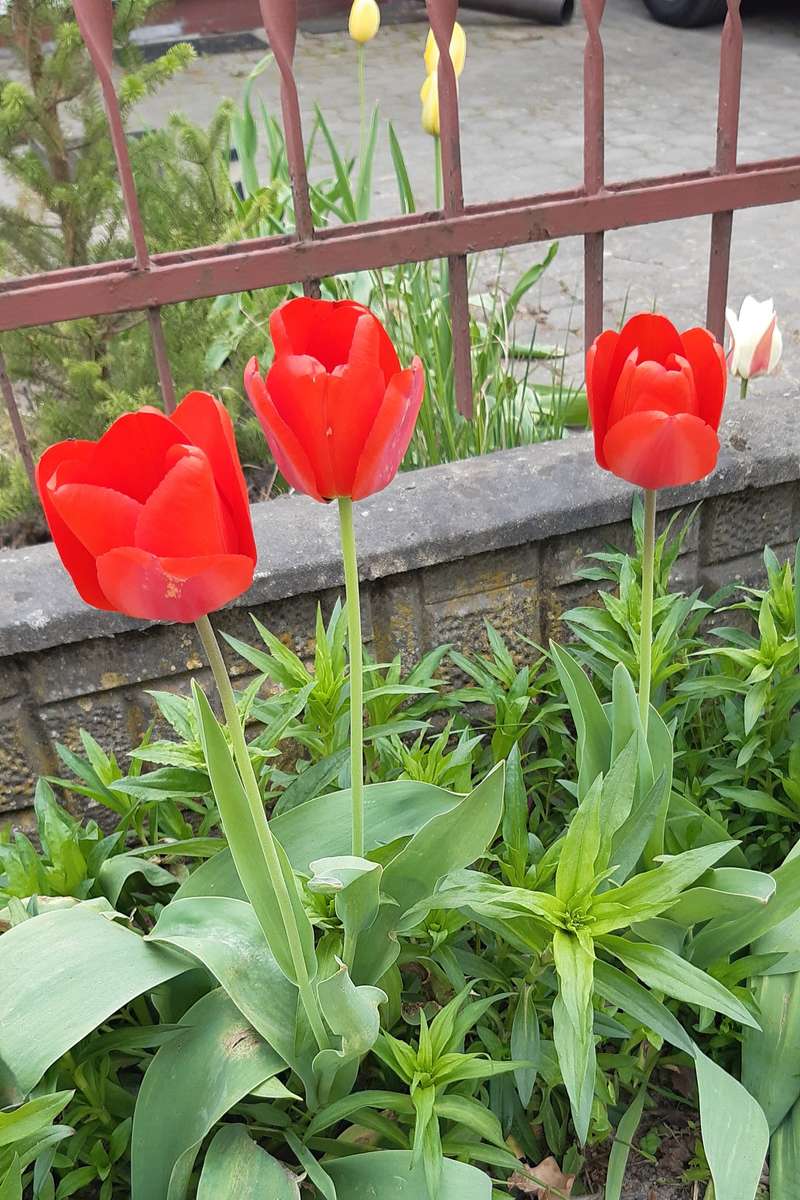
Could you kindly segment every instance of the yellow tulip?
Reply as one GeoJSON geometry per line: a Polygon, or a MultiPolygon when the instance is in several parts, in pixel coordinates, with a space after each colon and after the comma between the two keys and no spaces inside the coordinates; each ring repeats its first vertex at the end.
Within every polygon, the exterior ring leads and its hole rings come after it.
{"type": "MultiPolygon", "coordinates": [[[[450,43],[450,56],[454,66],[456,76],[460,77],[465,65],[466,51],[466,37],[463,27],[455,21],[450,43]]],[[[432,28],[427,37],[424,54],[425,67],[428,75],[432,74],[437,70],[439,61],[439,50],[432,28]]]]}
{"type": "Polygon", "coordinates": [[[435,137],[440,136],[440,122],[438,88],[437,80],[435,75],[428,75],[421,91],[422,107],[422,126],[425,132],[435,137]]]}
{"type": "Polygon", "coordinates": [[[376,0],[353,0],[349,16],[348,27],[351,38],[360,45],[365,44],[374,38],[378,32],[381,20],[380,11],[376,0]]]}

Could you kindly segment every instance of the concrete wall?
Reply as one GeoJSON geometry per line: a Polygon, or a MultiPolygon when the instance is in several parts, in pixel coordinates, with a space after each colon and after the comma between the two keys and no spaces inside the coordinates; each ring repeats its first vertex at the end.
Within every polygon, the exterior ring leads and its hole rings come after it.
{"type": "MultiPolygon", "coordinates": [[[[594,591],[574,577],[583,554],[608,544],[630,546],[629,514],[634,489],[595,467],[589,434],[400,476],[387,491],[358,505],[356,523],[362,573],[365,635],[381,659],[400,651],[409,660],[444,640],[469,649],[483,646],[485,618],[520,648],[519,633],[537,640],[559,635],[559,614],[594,591]]],[[[147,726],[152,712],[145,688],[186,689],[193,674],[204,677],[205,667],[193,628],[144,624],[87,608],[78,598],[50,545],[0,554],[0,811],[22,820],[38,773],[56,770],[55,742],[77,746],[81,726],[122,757],[147,726]]],[[[677,568],[684,589],[760,579],[763,543],[787,557],[800,533],[800,462],[796,395],[729,405],[718,470],[702,484],[661,494],[660,511],[703,499],[702,510],[677,568]]],[[[260,557],[256,582],[241,602],[214,617],[218,627],[254,642],[249,610],[300,652],[311,651],[316,605],[330,606],[342,583],[335,508],[293,496],[254,507],[260,557]]]]}

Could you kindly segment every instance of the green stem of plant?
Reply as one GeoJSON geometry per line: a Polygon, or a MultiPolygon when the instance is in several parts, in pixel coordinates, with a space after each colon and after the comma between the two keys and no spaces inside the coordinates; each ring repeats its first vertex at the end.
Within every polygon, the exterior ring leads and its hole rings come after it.
{"type": "Polygon", "coordinates": [[[314,1036],[321,1049],[330,1046],[316,995],[307,970],[300,935],[297,926],[287,885],[282,872],[274,838],[265,813],[262,798],[249,753],[232,686],[215,633],[208,617],[204,616],[196,620],[196,627],[214,677],[221,702],[234,755],[264,856],[271,885],[275,893],[286,932],[301,1000],[314,1036]]]}
{"type": "Polygon", "coordinates": [[[342,553],[344,567],[348,629],[350,691],[351,786],[352,804],[352,855],[363,858],[365,849],[364,828],[363,712],[363,652],[357,555],[353,519],[353,501],[348,497],[340,497],[338,502],[342,553]]]}
{"type": "Polygon", "coordinates": [[[441,139],[439,135],[435,135],[433,139],[434,147],[434,181],[435,185],[434,208],[438,210],[443,206],[443,184],[442,169],[441,146],[441,139]]]}
{"type": "Polygon", "coordinates": [[[748,387],[749,383],[749,379],[743,376],[740,381],[740,398],[745,399],[747,395],[748,387]]]}
{"type": "Polygon", "coordinates": [[[366,148],[366,49],[364,44],[359,43],[357,48],[359,99],[360,129],[360,167],[363,172],[366,148]]]}
{"type": "Polygon", "coordinates": [[[642,564],[641,618],[639,699],[640,716],[645,734],[647,734],[650,702],[652,661],[652,641],[654,586],[655,528],[657,494],[655,490],[646,489],[644,493],[644,530],[642,564]]]}

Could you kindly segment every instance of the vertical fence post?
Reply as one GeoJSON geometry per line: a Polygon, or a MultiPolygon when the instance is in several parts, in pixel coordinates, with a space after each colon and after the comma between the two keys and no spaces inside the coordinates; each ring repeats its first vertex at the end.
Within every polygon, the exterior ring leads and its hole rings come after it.
{"type": "MultiPolygon", "coordinates": [[[[449,49],[458,7],[457,0],[426,0],[427,12],[439,53],[437,81],[439,100],[443,195],[443,211],[447,217],[460,215],[464,210],[457,81],[449,49]]],[[[473,402],[467,260],[465,255],[448,257],[449,290],[452,328],[452,345],[455,395],[458,411],[469,420],[473,414],[473,402]]]]}
{"type": "MultiPolygon", "coordinates": [[[[100,83],[109,125],[134,251],[136,268],[142,271],[151,270],[151,263],[144,232],[121,113],[112,77],[113,53],[113,10],[111,0],[73,0],[75,15],[100,83]]],[[[170,413],[175,408],[175,392],[169,364],[159,306],[151,306],[147,312],[152,344],[165,410],[170,413]]]]}
{"type": "MultiPolygon", "coordinates": [[[[587,36],[584,53],[584,92],[583,97],[584,119],[584,188],[588,197],[596,195],[603,189],[605,180],[605,85],[604,52],[600,30],[600,25],[605,7],[605,0],[582,0],[587,36]]],[[[603,328],[604,276],[604,232],[587,233],[584,237],[584,326],[585,346],[587,350],[603,328]]]]}
{"type": "MultiPolygon", "coordinates": [[[[739,0],[728,0],[728,11],[721,37],[720,65],[715,174],[731,174],[736,168],[741,89],[743,34],[739,0]]],[[[725,309],[727,300],[733,216],[733,210],[716,213],[712,216],[707,307],[707,326],[719,341],[723,341],[725,329],[725,309]]]]}
{"type": "Polygon", "coordinates": [[[33,456],[7,369],[4,355],[0,349],[0,387],[18,450],[35,495],[35,468],[33,456]]]}
{"type": "MultiPolygon", "coordinates": [[[[314,236],[313,216],[311,210],[298,90],[293,68],[297,31],[297,0],[260,0],[260,7],[265,30],[280,73],[280,95],[288,165],[290,175],[297,237],[302,242],[310,242],[314,236]]],[[[305,295],[319,296],[319,282],[309,276],[303,283],[305,295]]]]}

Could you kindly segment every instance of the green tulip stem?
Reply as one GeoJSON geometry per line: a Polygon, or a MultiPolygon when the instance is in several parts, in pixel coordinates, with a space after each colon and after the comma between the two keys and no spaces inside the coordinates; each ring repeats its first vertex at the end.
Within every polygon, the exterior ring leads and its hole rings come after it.
{"type": "Polygon", "coordinates": [[[644,493],[644,522],[642,564],[639,705],[641,720],[645,735],[647,735],[651,691],[654,584],[655,531],[657,492],[647,488],[644,493]]]}
{"type": "Polygon", "coordinates": [[[743,401],[746,398],[748,390],[749,379],[746,377],[742,377],[740,381],[740,397],[743,401]]]}
{"type": "Polygon", "coordinates": [[[352,799],[352,855],[363,858],[365,849],[364,830],[363,708],[363,656],[358,567],[353,518],[353,503],[351,497],[339,497],[340,534],[345,577],[346,604],[348,625],[350,700],[351,793],[352,799]]]}
{"type": "Polygon", "coordinates": [[[204,615],[196,621],[196,627],[214,677],[224,714],[234,756],[249,805],[251,815],[264,856],[271,884],[277,900],[288,941],[300,997],[315,1039],[321,1049],[329,1047],[330,1043],[322,1018],[317,997],[308,973],[290,896],[280,863],[275,841],[266,816],[260,791],[251,760],[233,689],[215,633],[208,617],[204,615]]]}
{"type": "Polygon", "coordinates": [[[359,98],[359,122],[360,144],[360,167],[363,174],[366,151],[366,130],[367,126],[366,107],[366,51],[364,43],[359,43],[357,49],[359,98]]]}

